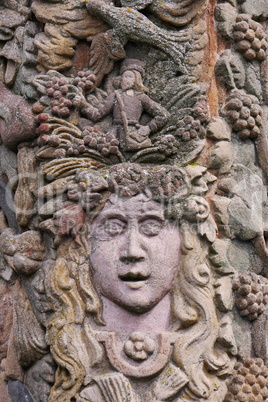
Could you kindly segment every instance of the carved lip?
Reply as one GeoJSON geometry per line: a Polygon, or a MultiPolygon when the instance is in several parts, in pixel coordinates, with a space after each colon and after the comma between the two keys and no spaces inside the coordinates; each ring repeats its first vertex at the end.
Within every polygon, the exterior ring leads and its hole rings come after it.
{"type": "Polygon", "coordinates": [[[145,285],[148,281],[149,276],[148,275],[144,275],[140,273],[136,273],[130,272],[125,275],[119,276],[119,277],[126,285],[132,289],[139,289],[145,285]]]}
{"type": "Polygon", "coordinates": [[[144,286],[147,282],[147,280],[139,280],[137,281],[123,281],[132,289],[138,289],[144,286]]]}

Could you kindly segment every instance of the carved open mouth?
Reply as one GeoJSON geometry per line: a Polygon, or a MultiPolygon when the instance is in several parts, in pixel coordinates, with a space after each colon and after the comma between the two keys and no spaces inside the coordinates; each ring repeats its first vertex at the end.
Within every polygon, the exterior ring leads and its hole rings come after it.
{"type": "Polygon", "coordinates": [[[126,275],[128,276],[120,277],[121,280],[127,284],[130,288],[134,289],[138,289],[145,285],[147,282],[148,277],[140,276],[134,277],[130,276],[126,275]]]}
{"type": "Polygon", "coordinates": [[[125,282],[139,282],[144,281],[148,278],[146,277],[135,277],[137,278],[133,277],[135,278],[131,277],[121,277],[120,279],[125,282]]]}

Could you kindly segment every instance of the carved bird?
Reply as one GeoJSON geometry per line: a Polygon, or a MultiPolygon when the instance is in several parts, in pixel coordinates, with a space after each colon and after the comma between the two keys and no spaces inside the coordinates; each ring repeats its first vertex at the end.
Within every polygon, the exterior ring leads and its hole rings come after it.
{"type": "MultiPolygon", "coordinates": [[[[134,8],[116,7],[114,5],[105,3],[103,0],[91,0],[86,2],[86,7],[89,13],[94,15],[100,18],[111,26],[113,30],[108,32],[114,43],[118,48],[118,42],[124,47],[128,40],[139,42],[147,43],[156,47],[171,56],[179,67],[184,71],[182,60],[184,59],[188,43],[191,39],[191,30],[187,29],[179,31],[175,31],[161,28],[156,25],[140,12],[134,8]]],[[[94,52],[94,47],[92,50],[92,57],[94,60],[93,69],[100,71],[102,63],[107,65],[107,57],[111,58],[108,53],[94,52]]]]}
{"type": "Polygon", "coordinates": [[[182,61],[185,46],[181,45],[183,41],[185,43],[190,40],[190,34],[189,30],[184,30],[179,32],[163,29],[157,26],[141,13],[133,8],[118,7],[105,3],[101,0],[89,0],[86,5],[88,11],[99,17],[113,27],[114,36],[119,38],[122,44],[126,44],[127,40],[147,43],[155,46],[168,54],[178,63],[182,61]]]}

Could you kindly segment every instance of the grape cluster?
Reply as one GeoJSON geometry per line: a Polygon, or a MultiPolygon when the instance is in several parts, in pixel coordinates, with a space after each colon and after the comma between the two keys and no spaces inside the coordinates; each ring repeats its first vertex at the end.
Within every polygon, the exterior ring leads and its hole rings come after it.
{"type": "Polygon", "coordinates": [[[179,143],[175,138],[173,135],[169,134],[165,136],[160,140],[160,141],[155,144],[162,153],[168,156],[178,153],[179,143]]]}
{"type": "Polygon", "coordinates": [[[119,154],[119,142],[112,133],[104,134],[98,126],[86,126],[82,132],[82,138],[73,137],[71,141],[64,139],[62,142],[60,137],[56,135],[49,134],[50,130],[50,125],[40,118],[47,115],[43,113],[38,116],[39,117],[38,121],[42,122],[38,129],[39,136],[37,141],[37,145],[41,147],[43,146],[58,147],[60,146],[62,154],[64,150],[64,156],[77,156],[82,155],[93,149],[99,152],[104,156],[108,156],[112,154],[119,154]]]}
{"type": "Polygon", "coordinates": [[[234,279],[233,286],[234,291],[236,296],[235,303],[238,309],[241,316],[246,317],[251,321],[255,320],[258,316],[264,312],[266,303],[268,302],[268,281],[264,278],[254,273],[248,274],[241,274],[234,279]]]}
{"type": "Polygon", "coordinates": [[[193,116],[194,116],[196,120],[198,120],[202,123],[208,123],[210,120],[210,116],[207,103],[205,100],[203,100],[196,103],[193,109],[193,116]]]}
{"type": "Polygon", "coordinates": [[[227,117],[229,121],[232,125],[234,131],[238,134],[239,138],[244,139],[250,138],[252,139],[257,137],[260,133],[260,128],[262,124],[262,109],[259,104],[258,100],[255,96],[246,94],[242,91],[236,90],[232,92],[227,101],[226,107],[227,113],[227,117]]]}
{"type": "Polygon", "coordinates": [[[58,136],[54,135],[43,134],[39,136],[37,142],[38,146],[43,146],[48,145],[52,147],[58,147],[60,144],[60,139],[58,136]]]}
{"type": "Polygon", "coordinates": [[[48,137],[51,129],[51,125],[48,123],[49,117],[50,116],[46,113],[40,113],[36,116],[36,120],[39,124],[37,128],[36,127],[36,132],[38,136],[37,141],[37,145],[39,146],[43,146],[47,140],[44,139],[48,137]]]}
{"type": "Polygon", "coordinates": [[[90,148],[95,149],[100,152],[104,156],[108,156],[111,154],[118,154],[119,150],[119,142],[112,133],[105,134],[96,126],[92,127],[88,126],[84,128],[82,133],[84,144],[90,148]]]}
{"type": "Polygon", "coordinates": [[[85,92],[89,92],[95,87],[96,77],[92,71],[88,70],[83,70],[85,71],[80,71],[76,77],[72,79],[72,84],[83,89],[85,92]]]}
{"type": "Polygon", "coordinates": [[[262,402],[267,400],[268,396],[268,368],[264,364],[263,360],[259,358],[254,359],[250,358],[245,359],[243,363],[237,363],[235,367],[235,374],[231,378],[228,383],[228,392],[225,398],[224,402],[262,402]]]}
{"type": "Polygon", "coordinates": [[[257,59],[257,60],[262,61],[266,58],[266,52],[268,47],[266,34],[265,34],[261,24],[251,19],[249,15],[245,14],[241,14],[237,16],[236,23],[234,27],[234,32],[233,36],[236,43],[235,47],[238,51],[242,53],[245,58],[250,61],[257,59]]]}
{"type": "Polygon", "coordinates": [[[72,101],[66,97],[68,90],[68,83],[67,79],[63,77],[61,78],[53,76],[51,80],[46,83],[46,92],[49,97],[53,98],[51,103],[52,107],[52,114],[61,117],[65,118],[70,116],[70,110],[73,105],[72,101]]]}
{"type": "Polygon", "coordinates": [[[178,121],[177,126],[178,124],[178,128],[175,134],[176,136],[180,138],[184,141],[189,141],[193,139],[203,138],[205,135],[205,130],[201,123],[202,122],[198,119],[194,119],[194,117],[188,115],[183,118],[183,119],[178,121]]]}
{"type": "Polygon", "coordinates": [[[70,143],[66,144],[66,154],[69,156],[77,156],[82,155],[86,152],[87,148],[84,143],[83,139],[74,138],[72,142],[73,143],[70,143]]]}
{"type": "Polygon", "coordinates": [[[38,114],[36,115],[43,113],[45,109],[45,107],[39,102],[37,102],[33,104],[32,109],[33,113],[38,114]]]}

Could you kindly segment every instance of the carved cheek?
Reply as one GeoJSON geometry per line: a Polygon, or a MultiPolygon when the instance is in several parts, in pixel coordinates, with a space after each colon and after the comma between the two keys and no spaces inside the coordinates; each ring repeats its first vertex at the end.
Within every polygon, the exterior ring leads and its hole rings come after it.
{"type": "Polygon", "coordinates": [[[175,276],[180,264],[180,241],[178,233],[170,233],[164,232],[162,237],[161,235],[155,242],[154,248],[151,251],[151,255],[153,259],[153,264],[158,271],[156,275],[169,281],[173,282],[175,276]]]}
{"type": "Polygon", "coordinates": [[[114,240],[106,241],[98,241],[92,242],[91,249],[91,254],[90,259],[91,263],[94,273],[100,275],[104,275],[109,272],[109,275],[116,275],[119,258],[120,250],[120,242],[114,240]]]}

